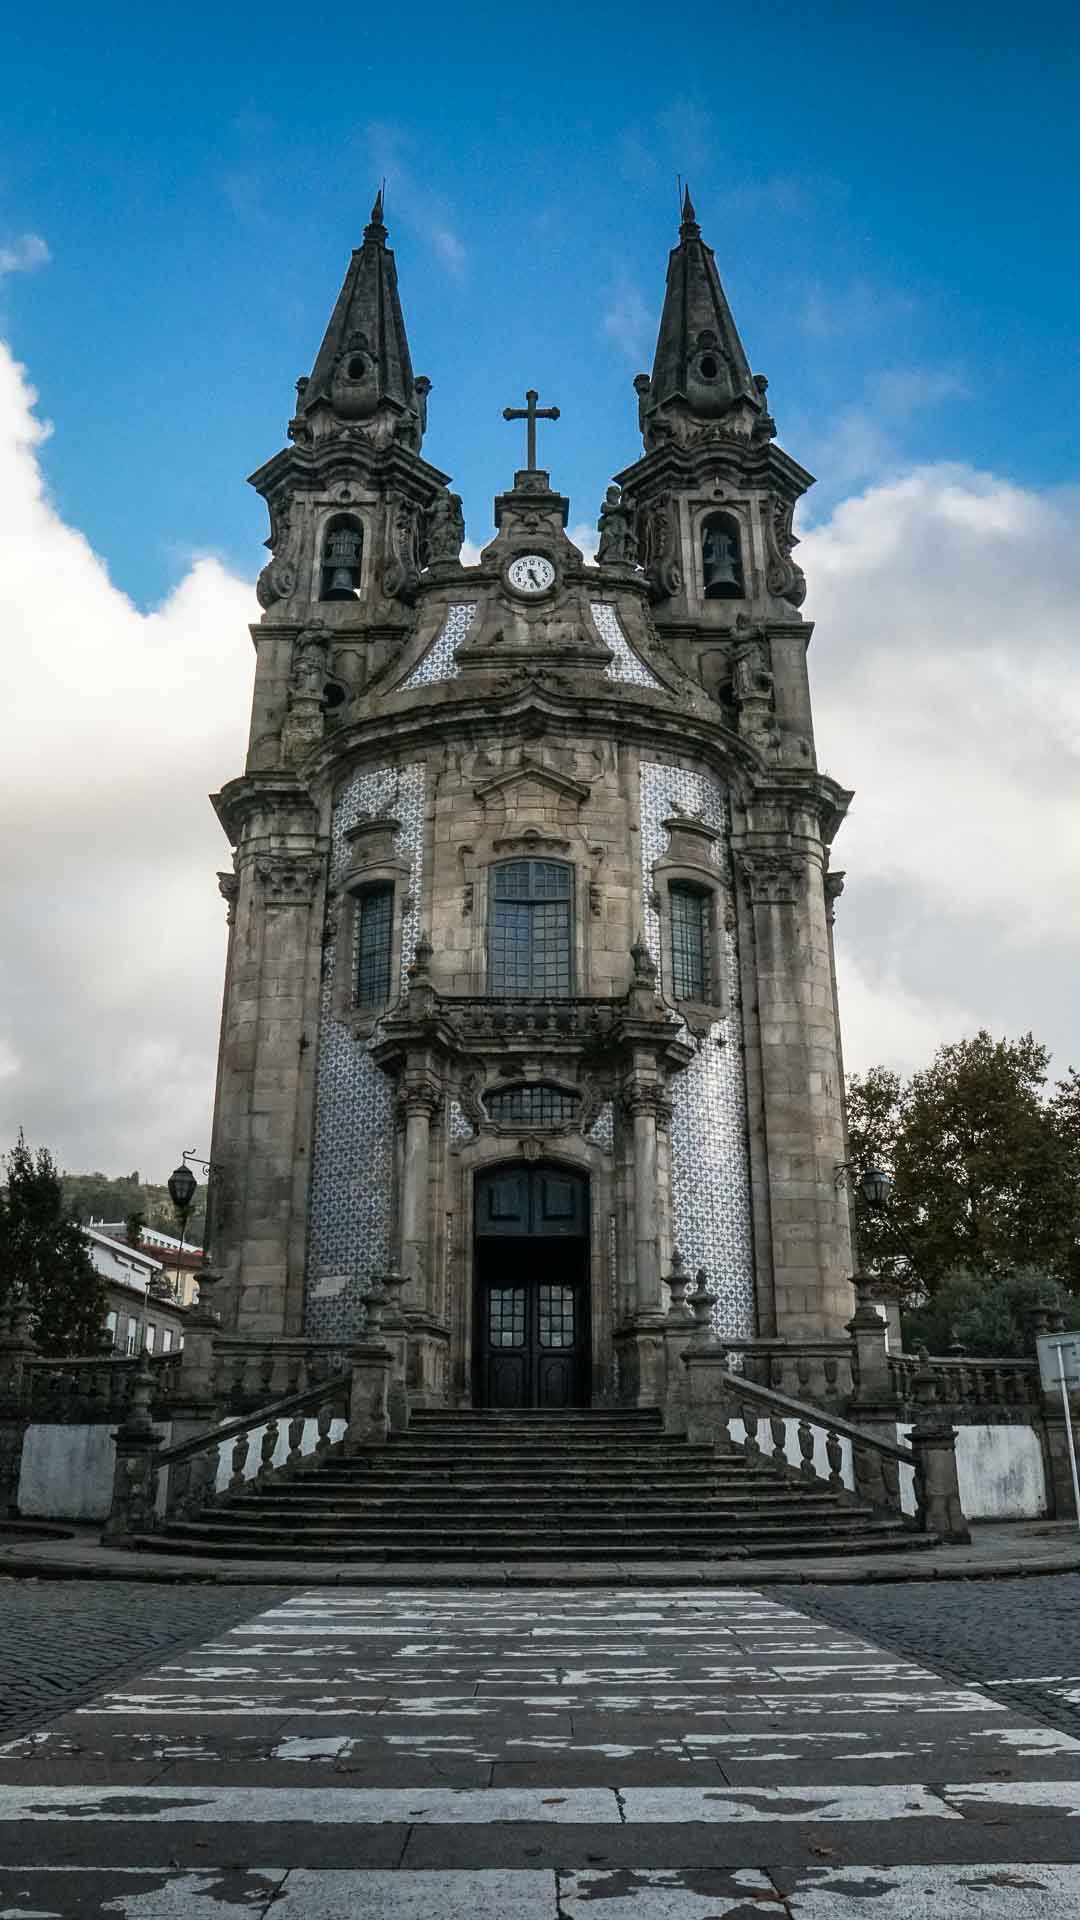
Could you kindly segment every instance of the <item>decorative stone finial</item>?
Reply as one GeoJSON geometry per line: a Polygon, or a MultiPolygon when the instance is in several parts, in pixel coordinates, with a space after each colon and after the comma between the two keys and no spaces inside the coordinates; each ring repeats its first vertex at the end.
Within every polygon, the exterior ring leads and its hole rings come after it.
{"type": "Polygon", "coordinates": [[[657,968],[645,940],[643,931],[639,931],[636,939],[630,951],[634,972],[635,983],[655,988],[657,976],[657,968]]]}
{"type": "Polygon", "coordinates": [[[691,233],[695,235],[700,231],[696,218],[696,212],[687,186],[684,191],[682,210],[682,217],[681,232],[685,235],[691,233]]]}

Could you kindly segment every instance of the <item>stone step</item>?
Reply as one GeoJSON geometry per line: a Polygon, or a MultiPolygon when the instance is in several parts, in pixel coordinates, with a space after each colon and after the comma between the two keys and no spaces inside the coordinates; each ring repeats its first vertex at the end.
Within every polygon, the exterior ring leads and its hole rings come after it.
{"type": "MultiPolygon", "coordinates": [[[[471,1547],[450,1544],[438,1537],[377,1548],[363,1542],[330,1540],[323,1546],[304,1543],[303,1559],[318,1562],[438,1565],[450,1561],[482,1565],[497,1562],[510,1565],[534,1562],[550,1563],[555,1567],[568,1561],[606,1563],[645,1560],[677,1562],[840,1556],[926,1549],[940,1543],[934,1535],[913,1534],[897,1524],[875,1533],[863,1530],[840,1536],[826,1529],[794,1539],[781,1534],[747,1543],[737,1536],[673,1543],[628,1538],[612,1546],[590,1540],[585,1548],[577,1548],[568,1540],[533,1542],[519,1539],[496,1546],[471,1547]]],[[[196,1529],[189,1533],[157,1534],[138,1538],[134,1543],[141,1550],[253,1561],[287,1560],[295,1555],[287,1536],[276,1543],[243,1538],[231,1540],[196,1529]]]]}
{"type": "Polygon", "coordinates": [[[316,1489],[278,1489],[269,1484],[231,1495],[230,1506],[240,1508],[276,1506],[284,1513],[333,1511],[341,1514],[395,1512],[412,1516],[447,1512],[496,1512],[519,1518],[523,1512],[607,1512],[692,1514],[697,1511],[768,1512],[772,1517],[779,1511],[796,1513],[824,1505],[835,1505],[839,1496],[826,1489],[801,1493],[798,1487],[781,1483],[741,1496],[710,1489],[699,1494],[687,1489],[679,1499],[670,1499],[651,1489],[614,1498],[609,1494],[585,1491],[569,1496],[554,1494],[525,1501],[481,1492],[436,1496],[424,1490],[384,1490],[376,1494],[341,1495],[316,1489]]]}
{"type": "Polygon", "coordinates": [[[744,1544],[779,1539],[792,1542],[810,1537],[840,1537],[855,1533],[866,1538],[882,1527],[895,1528],[893,1521],[875,1520],[869,1510],[852,1510],[772,1523],[737,1515],[726,1523],[681,1525],[661,1523],[616,1525],[595,1522],[586,1527],[569,1524],[500,1526],[474,1524],[463,1516],[456,1524],[414,1529],[372,1523],[354,1524],[342,1530],[314,1521],[282,1525],[272,1518],[232,1516],[204,1513],[200,1518],[173,1524],[175,1534],[222,1539],[276,1540],[306,1549],[307,1545],[401,1546],[419,1538],[428,1549],[438,1543],[447,1554],[462,1546],[500,1548],[505,1545],[560,1544],[579,1553],[593,1546],[667,1546],[683,1552],[724,1539],[744,1544]]]}

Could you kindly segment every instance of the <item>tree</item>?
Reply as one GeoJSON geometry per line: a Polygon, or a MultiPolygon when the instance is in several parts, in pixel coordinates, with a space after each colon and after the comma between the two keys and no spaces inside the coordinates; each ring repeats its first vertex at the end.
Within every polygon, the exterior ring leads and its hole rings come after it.
{"type": "Polygon", "coordinates": [[[1071,1279],[1080,1232],[1080,1083],[1074,1074],[1047,1099],[1048,1051],[1027,1034],[1014,1041],[993,1039],[984,1029],[972,1038],[940,1047],[930,1066],[904,1082],[884,1067],[850,1079],[848,1092],[849,1152],[854,1178],[860,1263],[894,1278],[911,1298],[933,1295],[949,1274],[961,1270],[972,1276],[1002,1275],[1015,1269],[1036,1267],[1066,1283],[1071,1279]],[[875,1163],[891,1174],[894,1187],[887,1208],[875,1212],[858,1193],[858,1175],[875,1163]]]}
{"type": "Polygon", "coordinates": [[[974,1357],[1025,1356],[1032,1352],[1031,1309],[1043,1304],[1063,1313],[1067,1328],[1080,1327],[1080,1301],[1042,1269],[1028,1267],[996,1275],[957,1270],[945,1276],[933,1294],[918,1305],[901,1313],[904,1347],[909,1353],[925,1345],[931,1354],[943,1355],[954,1342],[974,1357]]]}
{"type": "Polygon", "coordinates": [[[31,1150],[21,1133],[15,1147],[7,1157],[7,1186],[0,1190],[0,1305],[6,1306],[14,1294],[24,1293],[31,1308],[31,1335],[44,1353],[60,1356],[91,1353],[102,1348],[106,1289],[93,1263],[81,1228],[65,1209],[60,1176],[48,1149],[31,1150]]]}

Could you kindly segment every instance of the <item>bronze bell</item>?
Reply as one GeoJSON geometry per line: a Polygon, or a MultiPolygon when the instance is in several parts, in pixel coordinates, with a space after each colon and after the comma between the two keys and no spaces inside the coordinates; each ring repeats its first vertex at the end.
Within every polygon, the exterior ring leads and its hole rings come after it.
{"type": "Polygon", "coordinates": [[[333,529],[328,537],[325,552],[327,583],[323,598],[327,600],[351,599],[354,595],[359,570],[361,539],[357,531],[348,527],[333,529]]]}
{"type": "Polygon", "coordinates": [[[706,530],[702,551],[705,598],[735,597],[741,595],[742,587],[735,541],[720,527],[711,527],[706,530]]]}

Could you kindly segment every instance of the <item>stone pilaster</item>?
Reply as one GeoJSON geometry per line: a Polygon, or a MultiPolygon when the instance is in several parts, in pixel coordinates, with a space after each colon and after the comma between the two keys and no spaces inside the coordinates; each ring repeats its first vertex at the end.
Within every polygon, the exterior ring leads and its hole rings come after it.
{"type": "Polygon", "coordinates": [[[301,1329],[306,1201],[320,973],[324,856],[311,803],[292,781],[270,776],[241,779],[219,799],[219,812],[237,844],[236,882],[213,1146],[214,1256],[222,1277],[221,1304],[224,1328],[258,1335],[298,1333],[301,1329]]]}
{"type": "Polygon", "coordinates": [[[775,827],[769,843],[757,830],[740,845],[736,859],[741,882],[742,937],[747,941],[757,993],[762,1123],[767,1152],[769,1221],[777,1335],[788,1338],[836,1337],[844,1328],[852,1309],[850,1230],[845,1199],[835,1186],[835,1168],[844,1161],[842,1081],[820,837],[809,806],[759,806],[752,813],[775,827]],[[776,834],[781,816],[799,830],[776,834]]]}

